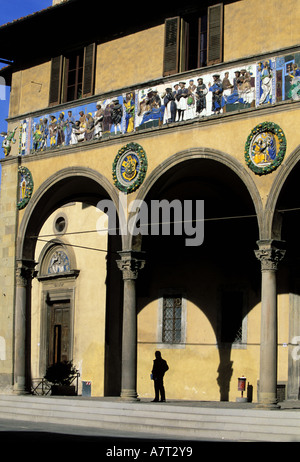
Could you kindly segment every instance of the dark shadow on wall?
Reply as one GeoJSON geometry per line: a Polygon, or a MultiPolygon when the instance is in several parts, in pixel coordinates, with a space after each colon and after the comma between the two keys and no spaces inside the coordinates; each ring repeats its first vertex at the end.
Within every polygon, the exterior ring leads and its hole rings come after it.
{"type": "MultiPolygon", "coordinates": [[[[230,388],[237,387],[237,383],[232,382],[233,375],[247,375],[247,370],[238,371],[234,369],[234,364],[231,356],[233,339],[223,338],[222,326],[231,328],[230,334],[234,335],[235,318],[238,314],[241,320],[260,302],[260,289],[261,279],[260,264],[256,259],[254,252],[255,243],[248,239],[247,233],[251,231],[252,225],[255,231],[255,224],[244,223],[238,226],[236,221],[234,227],[215,224],[215,231],[211,228],[207,227],[208,234],[204,244],[199,247],[185,247],[182,236],[173,236],[159,237],[149,236],[143,239],[144,248],[146,252],[146,267],[141,271],[137,282],[138,312],[153,300],[158,300],[164,290],[170,289],[183,291],[188,301],[201,309],[209,321],[214,332],[219,356],[219,363],[216,373],[216,379],[219,389],[220,401],[228,401],[230,388]],[[239,313],[230,303],[226,310],[221,307],[224,293],[242,292],[243,298],[239,313]]],[[[199,330],[199,353],[201,348],[201,324],[199,330]]],[[[207,363],[208,368],[217,366],[207,363]]],[[[156,342],[156,331],[153,338],[156,342]]],[[[204,372],[199,370],[196,374],[204,372]]]]}
{"type": "Polygon", "coordinates": [[[220,359],[220,363],[217,371],[218,373],[217,381],[220,391],[220,401],[229,401],[229,395],[230,385],[232,377],[233,371],[233,362],[230,357],[231,357],[231,348],[229,347],[225,349],[221,349],[219,352],[220,359]]]}
{"type": "Polygon", "coordinates": [[[122,332],[123,310],[123,287],[122,274],[117,265],[117,262],[120,258],[118,252],[121,248],[121,241],[120,236],[111,235],[108,239],[107,268],[106,286],[107,290],[106,295],[106,316],[105,339],[105,368],[104,391],[104,396],[120,396],[121,388],[121,374],[122,352],[122,332]]]}
{"type": "MultiPolygon", "coordinates": [[[[137,281],[138,311],[151,302],[158,299],[164,289],[180,289],[184,291],[186,298],[201,310],[209,321],[214,332],[219,355],[219,364],[215,373],[220,392],[220,400],[224,401],[228,400],[234,369],[235,374],[246,374],[246,371],[236,371],[231,357],[232,343],[227,341],[225,347],[221,337],[222,311],[222,293],[227,290],[240,290],[244,296],[241,317],[245,317],[260,300],[261,271],[260,264],[256,259],[254,252],[257,248],[258,226],[253,203],[247,190],[241,180],[228,168],[214,161],[202,160],[187,162],[183,165],[178,166],[161,178],[149,193],[146,201],[151,207],[151,200],[155,199],[172,201],[176,199],[182,200],[204,200],[204,242],[199,246],[186,246],[186,235],[175,235],[175,233],[165,236],[142,235],[142,248],[146,256],[146,264],[137,281]]],[[[226,315],[229,326],[234,320],[234,311],[229,309],[226,315]]],[[[207,364],[208,368],[216,365],[207,364]]],[[[199,333],[199,345],[201,342],[199,333]]]]}

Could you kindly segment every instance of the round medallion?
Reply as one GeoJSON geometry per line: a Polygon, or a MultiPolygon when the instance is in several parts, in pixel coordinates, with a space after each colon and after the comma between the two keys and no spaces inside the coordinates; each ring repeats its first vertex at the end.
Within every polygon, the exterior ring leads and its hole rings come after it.
{"type": "Polygon", "coordinates": [[[18,200],[17,206],[19,210],[25,208],[30,199],[32,195],[33,189],[33,181],[32,176],[28,168],[23,166],[20,166],[18,170],[19,195],[18,200]]]}
{"type": "Polygon", "coordinates": [[[255,173],[259,175],[267,174],[273,171],[282,163],[286,150],[286,139],[283,131],[277,124],[270,122],[263,122],[255,127],[251,132],[247,139],[245,147],[245,160],[250,169],[255,173]]]}
{"type": "Polygon", "coordinates": [[[134,192],[143,182],[147,171],[147,158],[144,149],[136,143],[130,143],[119,150],[113,164],[113,177],[114,183],[118,189],[126,193],[134,192]]]}

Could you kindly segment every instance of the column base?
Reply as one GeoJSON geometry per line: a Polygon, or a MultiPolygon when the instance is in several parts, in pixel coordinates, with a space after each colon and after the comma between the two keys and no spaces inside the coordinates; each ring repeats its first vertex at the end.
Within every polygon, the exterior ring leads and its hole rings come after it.
{"type": "Polygon", "coordinates": [[[281,406],[278,403],[278,401],[276,397],[272,394],[271,395],[267,393],[265,394],[260,394],[260,399],[256,407],[262,409],[280,409],[281,406]]]}
{"type": "Polygon", "coordinates": [[[131,402],[139,401],[138,395],[136,391],[135,390],[127,389],[123,389],[121,392],[121,393],[120,397],[122,401],[133,401],[131,402]]]}
{"type": "Polygon", "coordinates": [[[20,395],[24,395],[29,394],[25,384],[25,377],[23,377],[19,376],[17,380],[13,386],[13,394],[20,395]]]}
{"type": "Polygon", "coordinates": [[[26,389],[19,388],[17,387],[13,387],[13,391],[12,389],[14,395],[28,395],[31,393],[26,389]]]}
{"type": "Polygon", "coordinates": [[[258,403],[256,406],[257,409],[274,410],[278,410],[282,407],[277,403],[258,403]]]}

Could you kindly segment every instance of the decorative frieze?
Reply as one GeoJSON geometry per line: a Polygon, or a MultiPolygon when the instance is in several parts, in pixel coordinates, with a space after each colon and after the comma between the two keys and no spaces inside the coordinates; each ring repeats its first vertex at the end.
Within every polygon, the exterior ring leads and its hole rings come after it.
{"type": "Polygon", "coordinates": [[[183,122],[201,118],[263,106],[267,106],[284,101],[299,101],[300,94],[300,53],[290,53],[279,57],[273,56],[262,60],[228,66],[224,64],[216,69],[203,68],[196,72],[177,80],[165,79],[164,82],[153,86],[130,90],[113,96],[99,96],[93,101],[89,98],[88,102],[73,102],[58,109],[23,119],[19,123],[20,155],[43,151],[56,147],[80,144],[84,142],[102,140],[109,136],[120,135],[177,122],[183,122]]]}
{"type": "Polygon", "coordinates": [[[5,157],[6,157],[10,154],[12,145],[13,144],[16,142],[15,135],[17,128],[16,126],[13,131],[5,132],[3,132],[0,134],[4,139],[2,143],[2,149],[3,147],[5,157]]]}

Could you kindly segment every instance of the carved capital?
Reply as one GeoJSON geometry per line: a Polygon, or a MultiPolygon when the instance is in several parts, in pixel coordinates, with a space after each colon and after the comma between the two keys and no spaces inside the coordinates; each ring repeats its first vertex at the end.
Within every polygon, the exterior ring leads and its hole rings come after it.
{"type": "Polygon", "coordinates": [[[121,256],[121,260],[117,261],[118,268],[122,271],[123,278],[124,280],[133,279],[137,279],[139,270],[141,270],[145,265],[145,260],[137,257],[139,256],[134,253],[129,251],[127,252],[123,251],[125,252],[119,252],[121,256]]]}
{"type": "Polygon", "coordinates": [[[258,260],[260,260],[261,264],[261,270],[264,271],[275,271],[278,269],[278,265],[280,261],[284,258],[286,251],[282,249],[272,246],[272,244],[267,245],[263,244],[262,244],[260,249],[259,250],[255,250],[255,254],[258,260]]]}
{"type": "Polygon", "coordinates": [[[31,262],[28,264],[24,264],[20,261],[17,262],[16,275],[16,285],[20,287],[24,287],[24,288],[30,285],[32,279],[36,276],[36,272],[34,268],[36,264],[35,262],[31,262]]]}
{"type": "Polygon", "coordinates": [[[16,269],[16,285],[19,287],[27,287],[28,282],[24,268],[21,267],[16,269]]]}

